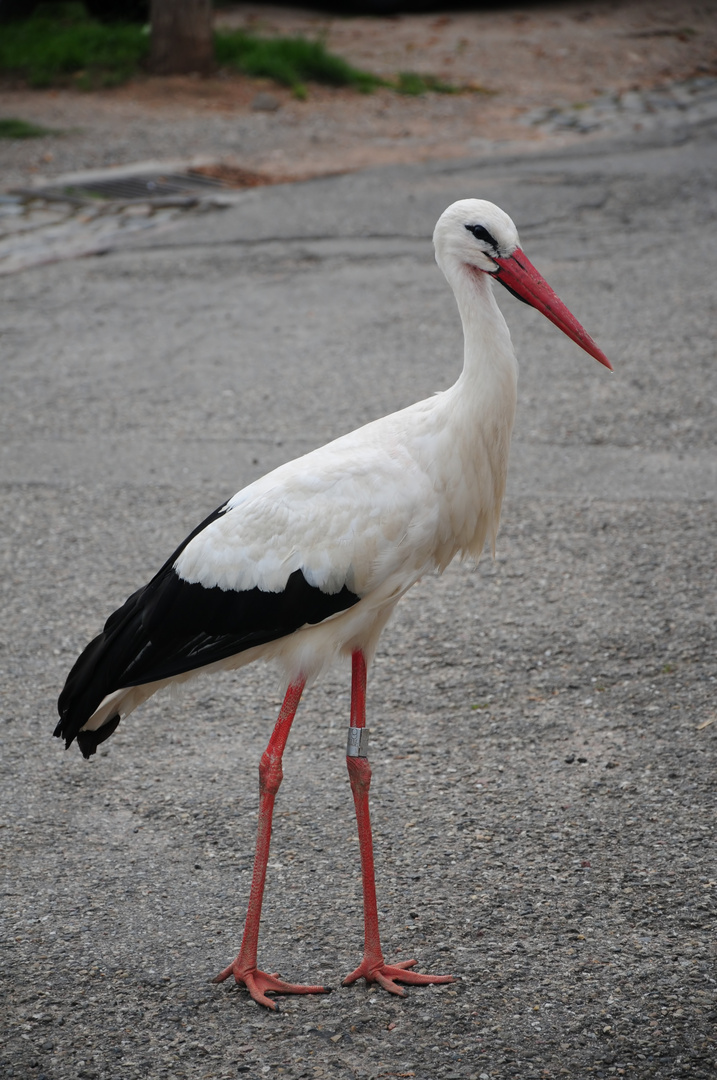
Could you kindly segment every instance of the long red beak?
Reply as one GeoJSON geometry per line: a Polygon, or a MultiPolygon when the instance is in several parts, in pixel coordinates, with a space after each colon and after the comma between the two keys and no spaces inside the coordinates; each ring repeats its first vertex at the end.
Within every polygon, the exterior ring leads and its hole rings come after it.
{"type": "Polygon", "coordinates": [[[528,259],[519,247],[511,256],[504,258],[492,256],[500,268],[493,276],[512,293],[541,312],[579,346],[602,364],[612,371],[612,364],[528,259]]]}

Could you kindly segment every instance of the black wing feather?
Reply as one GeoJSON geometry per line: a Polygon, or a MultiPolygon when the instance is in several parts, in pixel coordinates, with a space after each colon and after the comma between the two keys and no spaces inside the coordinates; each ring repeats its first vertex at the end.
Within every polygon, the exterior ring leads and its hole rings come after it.
{"type": "Polygon", "coordinates": [[[85,757],[89,757],[119,724],[119,716],[109,717],[98,731],[80,730],[105,697],[116,690],[169,678],[230,657],[250,648],[289,635],[304,625],[317,623],[356,604],[360,598],[346,587],[331,595],[308,583],[300,569],[291,574],[282,593],[271,593],[255,588],[239,592],[185,582],[172,569],[177,557],[191,539],[225,511],[222,506],[193,531],[148,584],[136,592],[109,617],[102,632],[84,650],[70,672],[58,702],[60,720],[53,734],[64,737],[68,747],[75,737],[85,757]]]}

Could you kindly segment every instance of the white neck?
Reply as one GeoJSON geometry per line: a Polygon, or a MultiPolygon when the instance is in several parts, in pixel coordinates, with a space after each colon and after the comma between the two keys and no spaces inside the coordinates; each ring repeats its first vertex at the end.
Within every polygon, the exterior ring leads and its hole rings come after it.
{"type": "Polygon", "coordinates": [[[443,269],[455,295],[464,332],[464,368],[459,382],[481,385],[483,391],[487,390],[490,383],[507,381],[515,386],[517,378],[517,364],[508,327],[495,299],[490,275],[460,264],[443,269]]]}
{"type": "Polygon", "coordinates": [[[494,548],[507,473],[507,464],[517,396],[517,363],[507,326],[495,299],[489,275],[472,269],[457,261],[442,268],[454,291],[464,331],[464,365],[460,378],[443,396],[454,441],[452,457],[462,463],[463,482],[471,493],[469,500],[475,516],[466,520],[466,531],[460,537],[460,548],[478,557],[487,537],[494,548]]]}

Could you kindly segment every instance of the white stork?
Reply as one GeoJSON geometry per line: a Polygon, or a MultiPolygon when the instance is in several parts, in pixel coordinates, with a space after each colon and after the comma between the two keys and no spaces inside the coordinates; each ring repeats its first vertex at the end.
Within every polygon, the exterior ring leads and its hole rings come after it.
{"type": "Polygon", "coordinates": [[[321,993],[324,987],[292,985],[257,968],[257,943],[275,797],[282,778],[282,755],[303,688],[338,655],[352,657],[352,691],[347,763],[357,816],[364,898],[365,951],[362,962],[343,984],[363,978],[401,996],[399,982],[417,984],[453,981],[451,976],[422,975],[410,970],[416,961],[386,965],[380,944],[368,799],[370,778],[365,721],[366,672],[382,630],[403,594],[429,570],[443,571],[456,555],[479,557],[487,539],[494,546],[505,482],[516,399],[517,365],[508,329],[493,294],[494,280],[543,313],[584,350],[610,369],[609,361],[523,254],[514,222],[496,205],[469,198],[452,204],[440,217],[434,233],[436,260],[455,293],[465,337],[463,372],[451,389],[367,425],[277,469],[237,493],[196,528],[147,585],[135,592],[108,620],[74,665],[58,702],[60,720],[54,733],[89,757],[125,717],[160,688],[202,672],[238,668],[260,658],[278,661],[289,689],[260,767],[260,811],[255,863],[243,939],[238,956],[215,980],[234,976],[259,1004],[277,1008],[267,993],[321,993]]]}

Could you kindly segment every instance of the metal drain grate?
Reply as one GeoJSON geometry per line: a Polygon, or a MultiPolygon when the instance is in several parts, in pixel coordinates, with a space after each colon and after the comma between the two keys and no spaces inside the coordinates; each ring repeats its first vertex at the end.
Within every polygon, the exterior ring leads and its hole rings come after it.
{"type": "MultiPolygon", "coordinates": [[[[136,201],[172,197],[189,196],[226,188],[225,184],[220,180],[199,174],[161,173],[128,175],[102,180],[98,179],[64,186],[63,193],[75,197],[101,198],[111,200],[136,201]]],[[[55,187],[54,191],[59,195],[60,190],[55,187]]]]}
{"type": "Polygon", "coordinates": [[[11,194],[21,197],[24,201],[43,200],[85,207],[94,205],[100,213],[104,204],[111,211],[136,203],[148,204],[151,208],[166,207],[190,208],[199,205],[224,205],[231,192],[264,185],[284,182],[287,178],[279,178],[226,163],[192,166],[185,172],[157,169],[134,173],[130,172],[106,175],[77,174],[41,187],[12,189],[11,194]]]}

